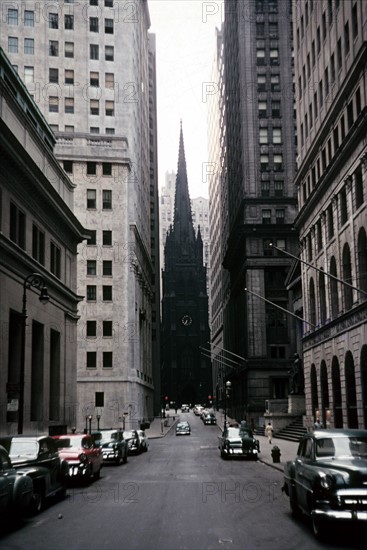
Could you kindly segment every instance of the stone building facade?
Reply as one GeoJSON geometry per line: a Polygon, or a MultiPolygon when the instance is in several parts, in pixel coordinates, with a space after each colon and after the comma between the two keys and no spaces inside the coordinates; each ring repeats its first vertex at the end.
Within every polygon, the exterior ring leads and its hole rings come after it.
{"type": "Polygon", "coordinates": [[[307,416],[312,419],[320,415],[327,426],[334,427],[367,428],[367,157],[366,131],[367,115],[367,87],[365,75],[367,56],[367,7],[364,2],[332,1],[328,2],[297,2],[294,23],[295,51],[295,76],[297,96],[298,173],[295,180],[298,191],[299,212],[296,222],[300,235],[304,317],[313,324],[305,329],[303,336],[303,351],[307,416]]]}
{"type": "Polygon", "coordinates": [[[87,233],[73,213],[74,206],[75,186],[62,169],[54,156],[55,139],[44,118],[3,52],[0,48],[0,152],[1,162],[0,185],[0,424],[3,434],[48,432],[52,434],[61,433],[75,424],[78,305],[83,298],[77,294],[77,244],[87,238],[87,233]],[[49,298],[47,305],[41,305],[39,297],[46,286],[49,298]],[[20,410],[23,414],[20,422],[20,410]]]}

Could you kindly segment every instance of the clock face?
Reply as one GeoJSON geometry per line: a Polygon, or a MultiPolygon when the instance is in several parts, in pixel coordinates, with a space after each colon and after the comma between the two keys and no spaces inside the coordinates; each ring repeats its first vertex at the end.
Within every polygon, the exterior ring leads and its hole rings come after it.
{"type": "Polygon", "coordinates": [[[184,326],[190,326],[192,323],[192,318],[188,315],[186,314],[182,317],[181,321],[184,326]]]}

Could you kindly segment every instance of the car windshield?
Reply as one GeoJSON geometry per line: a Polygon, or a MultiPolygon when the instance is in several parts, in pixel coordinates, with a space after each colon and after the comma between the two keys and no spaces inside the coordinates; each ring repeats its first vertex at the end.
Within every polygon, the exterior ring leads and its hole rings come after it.
{"type": "Polygon", "coordinates": [[[367,437],[349,436],[343,437],[326,437],[321,439],[317,439],[316,444],[316,458],[332,457],[336,457],[340,458],[344,457],[353,458],[367,458],[367,437]]]}
{"type": "Polygon", "coordinates": [[[135,432],[131,431],[125,431],[123,435],[124,435],[124,439],[129,439],[134,438],[136,437],[135,432]]]}
{"type": "Polygon", "coordinates": [[[14,458],[22,456],[27,456],[31,457],[36,458],[38,454],[38,450],[39,446],[37,441],[32,441],[12,440],[9,454],[10,458],[14,458]]]}
{"type": "Polygon", "coordinates": [[[98,435],[98,441],[104,441],[117,440],[118,438],[118,432],[114,431],[108,431],[106,432],[100,432],[98,435]]]}

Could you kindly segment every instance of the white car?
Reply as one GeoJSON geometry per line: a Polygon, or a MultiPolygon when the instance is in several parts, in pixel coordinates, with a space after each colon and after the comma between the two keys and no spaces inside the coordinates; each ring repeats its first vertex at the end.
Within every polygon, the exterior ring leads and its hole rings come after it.
{"type": "Polygon", "coordinates": [[[140,452],[147,452],[149,447],[149,442],[148,438],[143,430],[137,430],[138,438],[139,436],[140,448],[140,452]]]}

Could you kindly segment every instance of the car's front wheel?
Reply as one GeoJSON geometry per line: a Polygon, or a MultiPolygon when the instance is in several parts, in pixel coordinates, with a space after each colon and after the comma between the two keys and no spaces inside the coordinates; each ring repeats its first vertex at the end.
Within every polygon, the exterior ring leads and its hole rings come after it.
{"type": "Polygon", "coordinates": [[[31,504],[31,513],[36,514],[40,513],[43,509],[45,505],[45,492],[43,486],[40,484],[35,484],[33,490],[33,496],[31,504]]]}
{"type": "Polygon", "coordinates": [[[320,518],[318,515],[312,512],[311,515],[311,519],[313,532],[316,538],[320,540],[324,540],[326,535],[326,530],[327,532],[325,520],[320,518]]]}

